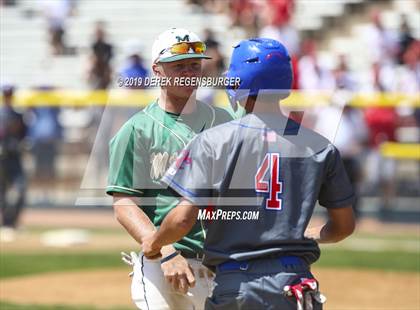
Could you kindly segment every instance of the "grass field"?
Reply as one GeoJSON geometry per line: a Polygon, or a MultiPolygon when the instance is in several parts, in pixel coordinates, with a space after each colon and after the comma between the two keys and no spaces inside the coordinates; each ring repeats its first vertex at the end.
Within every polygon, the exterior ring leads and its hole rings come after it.
{"type": "Polygon", "coordinates": [[[0,253],[0,278],[4,278],[48,272],[78,270],[97,268],[117,267],[122,265],[118,253],[112,252],[84,253],[72,253],[64,254],[51,252],[47,254],[40,252],[36,253],[0,253]]]}
{"type": "MultiPolygon", "coordinates": [[[[93,310],[97,308],[93,307],[88,307],[80,306],[74,307],[59,305],[45,306],[41,305],[27,304],[17,304],[5,302],[0,301],[0,309],[9,310],[27,310],[31,309],[36,310],[93,310]]],[[[116,310],[118,309],[113,308],[116,310]]]]}
{"type": "MultiPolygon", "coordinates": [[[[131,268],[121,263],[119,251],[135,250],[136,246],[119,227],[84,228],[89,235],[88,243],[61,248],[47,247],[40,242],[44,233],[51,230],[47,226],[28,226],[20,232],[16,241],[11,243],[1,243],[0,260],[0,310],[94,310],[98,309],[119,310],[134,309],[130,306],[129,293],[129,279],[127,275],[131,268]],[[73,273],[77,282],[68,281],[71,290],[88,290],[82,287],[84,283],[95,283],[91,292],[85,291],[69,300],[57,298],[48,301],[48,294],[41,299],[36,296],[32,299],[29,293],[40,294],[36,283],[45,283],[45,285],[54,285],[58,275],[70,280],[73,273]],[[116,296],[115,303],[109,304],[83,298],[78,302],[77,297],[100,292],[103,288],[103,284],[111,285],[108,291],[118,290],[120,295],[116,296]],[[10,287],[21,287],[22,283],[28,287],[21,299],[11,295],[10,287]],[[119,283],[109,283],[105,281],[113,281],[119,283]]],[[[322,287],[328,289],[327,294],[330,298],[328,306],[324,309],[341,310],[339,301],[345,299],[340,292],[334,292],[336,276],[354,284],[346,294],[349,298],[354,294],[366,291],[370,288],[363,288],[364,282],[376,281],[382,277],[386,278],[380,293],[391,301],[383,301],[385,306],[389,304],[389,308],[384,307],[375,309],[397,309],[392,302],[392,287],[398,283],[402,290],[407,281],[419,289],[407,302],[405,309],[416,310],[420,308],[420,258],[419,227],[407,231],[403,226],[400,230],[366,231],[359,231],[345,242],[335,245],[322,246],[321,258],[313,267],[322,280],[322,287]],[[341,269],[343,274],[335,276],[341,269]]],[[[361,296],[360,307],[348,307],[345,309],[369,309],[370,296],[361,296]]],[[[378,285],[373,282],[365,285],[378,285]]],[[[107,292],[105,287],[103,294],[106,296],[107,292]]],[[[348,304],[354,302],[349,299],[348,304]]],[[[56,293],[51,293],[51,298],[56,293]]]]}
{"type": "MultiPolygon", "coordinates": [[[[47,305],[25,304],[19,304],[4,302],[0,301],[0,309],[5,310],[95,310],[99,309],[95,307],[83,306],[75,306],[55,305],[45,306],[47,305]]],[[[123,307],[114,307],[110,308],[101,308],[101,310],[130,310],[133,308],[123,307]]]]}
{"type": "MultiPolygon", "coordinates": [[[[118,253],[114,252],[76,253],[72,253],[66,254],[51,252],[47,254],[41,252],[27,253],[12,253],[2,252],[0,255],[0,279],[6,278],[48,272],[63,271],[80,270],[96,268],[119,267],[123,266],[118,253]]],[[[326,267],[368,269],[373,269],[403,272],[420,272],[420,265],[419,254],[387,251],[381,252],[354,251],[348,250],[335,250],[329,249],[323,251],[321,259],[313,266],[321,268],[326,267]]]]}

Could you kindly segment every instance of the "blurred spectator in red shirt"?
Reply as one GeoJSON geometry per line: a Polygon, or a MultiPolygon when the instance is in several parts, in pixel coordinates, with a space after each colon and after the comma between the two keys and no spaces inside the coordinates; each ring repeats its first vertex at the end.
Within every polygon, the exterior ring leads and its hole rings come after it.
{"type": "Polygon", "coordinates": [[[394,108],[378,107],[370,107],[365,109],[365,117],[366,123],[369,129],[369,143],[371,147],[376,148],[384,142],[391,141],[396,141],[395,133],[398,123],[398,116],[394,108]]]}
{"type": "Polygon", "coordinates": [[[281,42],[286,46],[291,55],[296,55],[299,51],[300,40],[298,31],[293,26],[290,22],[294,9],[294,1],[280,0],[267,0],[261,8],[261,15],[260,13],[262,28],[259,33],[260,37],[272,38],[281,42]]]}
{"type": "Polygon", "coordinates": [[[291,55],[291,61],[293,73],[293,76],[292,89],[299,89],[300,87],[299,82],[300,76],[298,55],[291,55]]]}
{"type": "Polygon", "coordinates": [[[295,1],[293,0],[267,0],[267,8],[270,10],[271,14],[271,24],[277,26],[281,27],[282,26],[289,23],[293,13],[295,6],[295,1]]]}
{"type": "Polygon", "coordinates": [[[385,158],[381,156],[379,147],[382,143],[396,140],[395,134],[398,122],[398,116],[393,108],[372,107],[365,110],[365,120],[369,130],[369,138],[370,150],[366,162],[367,173],[366,174],[368,183],[375,188],[379,188],[379,194],[381,199],[379,207],[380,214],[385,218],[388,210],[392,203],[392,199],[395,193],[395,172],[396,168],[394,159],[389,158],[385,158]]]}
{"type": "Polygon", "coordinates": [[[239,26],[243,28],[247,32],[247,36],[256,36],[257,34],[258,17],[259,7],[261,3],[259,1],[245,0],[233,0],[229,2],[230,6],[230,15],[232,22],[232,26],[239,26]]]}
{"type": "MultiPolygon", "coordinates": [[[[395,178],[396,168],[395,161],[391,158],[383,158],[380,152],[380,144],[387,142],[392,142],[396,141],[396,131],[399,124],[399,117],[394,108],[388,107],[377,107],[373,106],[365,109],[365,119],[369,132],[369,144],[370,148],[366,163],[367,173],[366,171],[367,182],[372,186],[379,189],[380,201],[379,210],[381,216],[385,219],[395,193],[395,178]]],[[[392,84],[386,83],[386,77],[390,73],[383,73],[383,69],[379,63],[374,63],[372,68],[373,78],[373,82],[371,86],[373,91],[389,91],[392,84]]]]}

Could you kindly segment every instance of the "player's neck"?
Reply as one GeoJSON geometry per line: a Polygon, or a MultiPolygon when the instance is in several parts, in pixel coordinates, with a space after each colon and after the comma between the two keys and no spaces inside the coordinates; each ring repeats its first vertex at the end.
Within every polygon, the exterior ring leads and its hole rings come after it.
{"type": "Polygon", "coordinates": [[[188,98],[179,97],[172,95],[165,91],[161,91],[158,102],[159,106],[164,110],[171,113],[178,114],[190,114],[194,112],[196,108],[196,96],[195,92],[188,98]]]}

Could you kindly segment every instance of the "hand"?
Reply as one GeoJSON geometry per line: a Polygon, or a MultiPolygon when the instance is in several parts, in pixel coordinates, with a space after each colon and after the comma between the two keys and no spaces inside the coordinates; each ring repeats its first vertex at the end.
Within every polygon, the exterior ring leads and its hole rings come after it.
{"type": "Polygon", "coordinates": [[[188,292],[189,287],[194,287],[195,283],[195,279],[191,268],[186,259],[179,254],[173,258],[166,262],[161,264],[161,268],[163,272],[165,279],[171,284],[175,291],[185,294],[188,292]]]}
{"type": "Polygon", "coordinates": [[[304,237],[310,239],[317,241],[320,239],[320,231],[322,227],[310,227],[312,228],[308,228],[305,230],[304,237]]]}
{"type": "Polygon", "coordinates": [[[145,257],[149,259],[155,259],[161,257],[161,253],[160,253],[162,246],[158,245],[155,239],[155,234],[157,233],[151,233],[151,234],[143,238],[142,247],[142,251],[145,257]]]}

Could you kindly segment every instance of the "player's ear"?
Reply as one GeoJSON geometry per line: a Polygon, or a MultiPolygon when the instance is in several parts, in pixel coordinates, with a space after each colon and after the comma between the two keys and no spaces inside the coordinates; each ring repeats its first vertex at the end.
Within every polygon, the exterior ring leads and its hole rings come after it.
{"type": "Polygon", "coordinates": [[[152,70],[154,75],[158,77],[163,77],[163,69],[161,65],[156,63],[153,63],[152,66],[152,70]]]}

